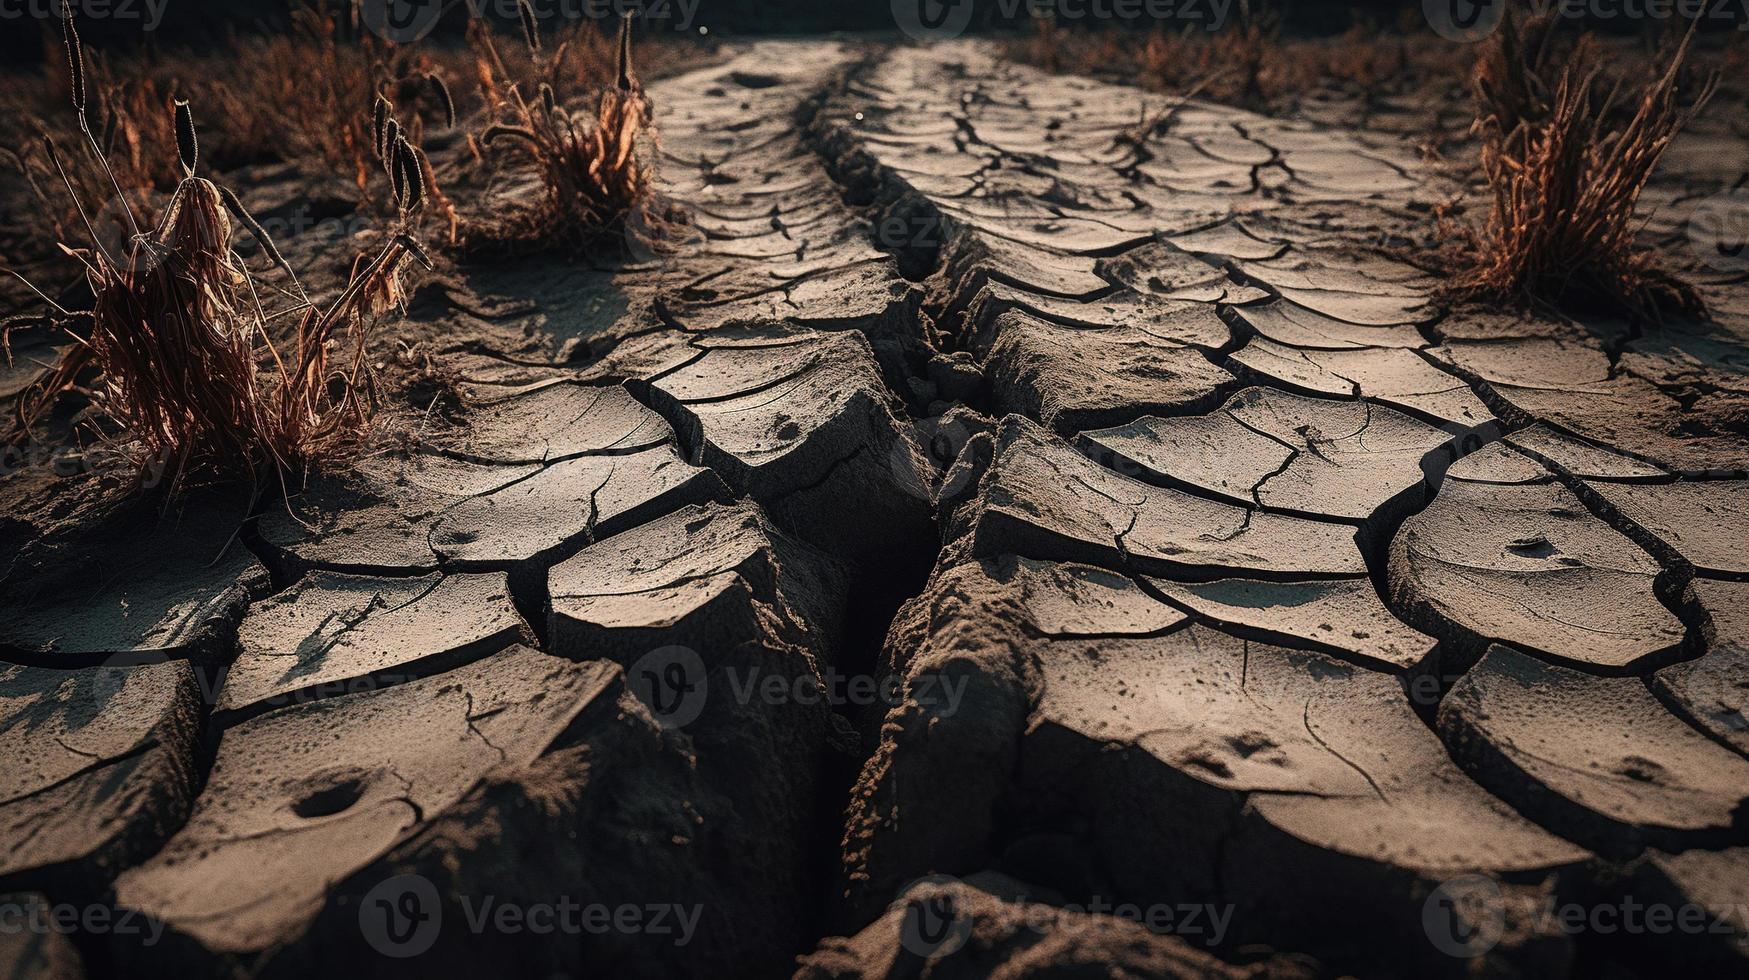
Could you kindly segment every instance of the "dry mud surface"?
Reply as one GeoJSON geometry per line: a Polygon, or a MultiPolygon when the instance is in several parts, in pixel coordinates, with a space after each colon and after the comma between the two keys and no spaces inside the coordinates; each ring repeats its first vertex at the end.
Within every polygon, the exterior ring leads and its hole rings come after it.
{"type": "Polygon", "coordinates": [[[813,42],[751,45],[714,66],[656,83],[664,191],[692,213],[685,239],[613,271],[537,259],[466,268],[422,286],[410,311],[465,395],[452,419],[398,418],[421,436],[267,507],[215,493],[158,514],[90,520],[78,499],[15,487],[0,611],[0,891],[8,908],[100,907],[116,928],[0,934],[5,977],[407,975],[935,977],[1561,976],[1596,965],[1749,971],[1749,560],[1749,286],[1697,267],[1716,317],[1643,335],[1619,325],[1450,313],[1433,302],[1434,277],[1391,252],[1449,191],[1406,142],[1038,73],[971,44],[879,49],[813,42]],[[1668,907],[1688,929],[1568,929],[1553,909],[1668,907]],[[543,930],[532,909],[605,912],[543,930]]]}

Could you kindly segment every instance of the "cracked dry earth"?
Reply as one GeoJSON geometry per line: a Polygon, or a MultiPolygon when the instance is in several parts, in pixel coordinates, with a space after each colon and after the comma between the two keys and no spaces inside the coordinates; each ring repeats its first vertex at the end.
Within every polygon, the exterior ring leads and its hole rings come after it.
{"type": "Polygon", "coordinates": [[[470,271],[421,291],[410,316],[442,338],[467,401],[458,421],[270,508],[204,495],[157,522],[72,523],[64,503],[15,516],[0,673],[0,893],[39,903],[100,903],[151,921],[163,935],[0,936],[7,976],[547,975],[773,977],[799,977],[1561,975],[1604,961],[1738,972],[1749,969],[1749,702],[1748,288],[1715,274],[1705,284],[1716,322],[1641,335],[1620,325],[1461,315],[1435,307],[1430,276],[1375,247],[1422,227],[1443,190],[1404,143],[1034,72],[973,43],[878,50],[819,42],[750,45],[716,66],[656,83],[666,193],[692,210],[692,238],[634,267],[599,273],[541,260],[470,271]],[[696,908],[696,934],[474,932],[465,923],[486,895],[498,903],[696,908]],[[421,956],[384,957],[367,921],[372,890],[401,874],[422,876],[443,925],[421,956]],[[1627,899],[1703,910],[1698,933],[1568,933],[1544,909],[1627,899]],[[1151,930],[1110,908],[1179,909],[1175,928],[1151,930]],[[846,676],[896,680],[896,698],[856,697],[846,676]],[[1128,135],[1171,110],[1147,140],[1128,135]]]}

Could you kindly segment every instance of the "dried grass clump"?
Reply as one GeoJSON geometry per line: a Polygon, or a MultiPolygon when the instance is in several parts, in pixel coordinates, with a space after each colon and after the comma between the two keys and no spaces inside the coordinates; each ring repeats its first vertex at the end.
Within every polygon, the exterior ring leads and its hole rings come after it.
{"type": "MultiPolygon", "coordinates": [[[[398,106],[414,148],[422,146],[425,132],[453,126],[459,107],[442,79],[464,63],[456,52],[385,43],[354,22],[358,8],[333,13],[327,0],[296,4],[291,31],[267,37],[238,38],[227,50],[160,61],[147,51],[109,59],[84,51],[90,134],[120,189],[147,208],[161,209],[183,180],[175,156],[171,105],[180,98],[228,120],[226,127],[203,140],[203,155],[213,170],[276,161],[310,161],[355,185],[361,205],[390,220],[370,124],[364,112],[381,92],[398,106]]],[[[53,115],[65,102],[70,71],[63,45],[44,61],[57,84],[41,81],[0,86],[0,148],[0,165],[16,167],[43,206],[23,211],[24,231],[0,258],[21,264],[43,260],[40,243],[72,240],[82,234],[79,216],[62,195],[41,193],[63,181],[39,147],[38,132],[50,132],[62,146],[86,142],[84,133],[53,115]]],[[[75,168],[66,175],[85,201],[114,201],[104,168],[75,168]]],[[[454,225],[453,209],[427,166],[429,213],[454,225]]],[[[118,238],[113,204],[95,218],[106,235],[118,238]]]]}
{"type": "Polygon", "coordinates": [[[1280,38],[1280,17],[1272,11],[1253,7],[1248,0],[1239,0],[1240,15],[1236,22],[1210,34],[1194,24],[1177,33],[1156,32],[1147,40],[1140,57],[1144,78],[1153,86],[1167,91],[1197,87],[1220,101],[1260,108],[1276,94],[1294,89],[1305,65],[1283,56],[1280,38]]]}
{"type": "Polygon", "coordinates": [[[1694,288],[1658,266],[1655,255],[1636,247],[1636,202],[1673,138],[1696,117],[1715,89],[1716,77],[1685,93],[1679,82],[1694,37],[1692,30],[1654,61],[1647,80],[1608,76],[1594,37],[1582,34],[1569,50],[1561,50],[1553,18],[1544,15],[1521,26],[1511,17],[1478,62],[1472,79],[1478,114],[1472,132],[1481,140],[1480,163],[1493,201],[1485,223],[1479,230],[1445,223],[1457,269],[1451,292],[1457,298],[1530,306],[1620,312],[1655,321],[1665,312],[1702,313],[1704,304],[1694,288]]]}
{"type": "Polygon", "coordinates": [[[1011,56],[1052,72],[1065,71],[1096,75],[1165,92],[1183,93],[1194,90],[1218,101],[1260,108],[1276,97],[1300,91],[1318,73],[1314,65],[1280,39],[1281,17],[1260,0],[1240,0],[1237,20],[1212,32],[1193,22],[1175,33],[1160,29],[1144,37],[1136,32],[1121,30],[1078,32],[1064,30],[1050,14],[1034,15],[1031,36],[1008,47],[1011,56]]]}
{"type": "Polygon", "coordinates": [[[567,107],[559,86],[573,70],[566,66],[574,50],[569,41],[560,44],[550,57],[544,55],[533,11],[522,2],[524,48],[533,71],[519,82],[498,52],[489,28],[477,22],[470,27],[479,58],[482,87],[493,100],[492,121],[477,138],[480,154],[532,174],[539,183],[539,202],[502,220],[477,222],[464,235],[466,245],[479,249],[571,248],[593,255],[623,252],[628,245],[651,245],[666,221],[655,208],[654,176],[638,143],[654,138],[651,108],[631,67],[631,19],[620,22],[614,80],[599,91],[593,112],[579,113],[567,107]],[[523,94],[533,84],[533,97],[523,94]]]}
{"type": "MultiPolygon", "coordinates": [[[[239,43],[235,59],[247,71],[239,72],[241,87],[226,86],[221,107],[234,115],[260,115],[259,106],[280,106],[280,130],[265,141],[282,143],[287,157],[318,160],[356,185],[366,203],[381,200],[368,192],[379,154],[370,119],[362,111],[381,95],[400,107],[411,145],[421,146],[428,116],[440,127],[454,126],[456,104],[442,78],[444,71],[424,48],[386,43],[359,25],[356,4],[345,14],[330,12],[325,0],[295,9],[291,34],[239,43]]],[[[429,188],[439,209],[445,204],[433,183],[429,188]]]]}
{"type": "MultiPolygon", "coordinates": [[[[23,438],[60,395],[78,386],[89,392],[101,438],[141,467],[168,462],[179,476],[193,468],[253,476],[305,472],[345,459],[362,447],[379,399],[365,355],[365,322],[401,302],[401,270],[407,256],[425,258],[408,230],[426,202],[419,160],[402,136],[389,152],[401,227],[374,258],[359,257],[343,293],[323,310],[310,303],[275,246],[233,194],[196,175],[200,149],[189,103],[176,103],[173,124],[182,179],[155,225],[135,231],[123,246],[108,245],[92,230],[86,247],[62,249],[82,263],[93,302],[87,312],[56,311],[72,326],[86,328],[61,362],[19,405],[18,436],[23,438]],[[230,246],[233,218],[251,234],[290,284],[287,290],[258,279],[230,246]],[[271,324],[282,315],[297,318],[288,338],[274,338],[271,324]],[[270,314],[262,296],[296,297],[291,305],[270,314]]],[[[73,80],[72,100],[84,130],[87,102],[81,45],[69,16],[66,40],[73,80]]],[[[93,143],[91,168],[109,174],[109,162],[93,143]]],[[[117,204],[133,223],[133,204],[115,187],[117,204]]],[[[68,172],[51,140],[45,150],[60,173],[68,172]]],[[[86,211],[70,179],[65,181],[83,221],[86,211]]]]}
{"type": "Polygon", "coordinates": [[[1363,107],[1382,94],[1424,90],[1435,85],[1442,92],[1469,67],[1460,47],[1433,35],[1415,22],[1419,12],[1394,31],[1356,24],[1336,38],[1284,38],[1281,15],[1264,0],[1241,3],[1235,21],[1212,32],[1192,23],[1177,32],[1158,30],[1147,34],[1128,30],[1070,31],[1039,24],[1031,38],[1008,47],[1010,56],[1051,71],[1071,71],[1182,96],[1196,96],[1260,111],[1291,114],[1301,103],[1323,97],[1363,96],[1363,107]]]}
{"type": "Polygon", "coordinates": [[[1063,70],[1065,59],[1064,43],[1054,13],[1054,8],[1034,9],[1031,18],[1033,31],[1028,56],[1030,62],[1048,71],[1057,72],[1063,70]]]}
{"type": "MultiPolygon", "coordinates": [[[[70,183],[80,200],[112,202],[91,218],[114,241],[137,233],[131,217],[113,204],[120,196],[159,205],[183,178],[174,154],[173,101],[169,89],[153,78],[122,78],[100,59],[85,56],[81,65],[68,64],[63,47],[51,61],[63,77],[75,79],[74,85],[60,90],[60,100],[77,94],[90,108],[77,116],[77,126],[47,124],[20,105],[9,106],[12,126],[34,125],[34,139],[19,131],[8,133],[5,154],[33,193],[37,207],[21,208],[28,237],[39,243],[71,240],[82,232],[83,215],[65,195],[46,193],[44,189],[70,183]],[[58,144],[86,147],[106,157],[107,167],[63,169],[47,150],[58,144]]],[[[14,262],[26,256],[7,255],[14,262]]]]}

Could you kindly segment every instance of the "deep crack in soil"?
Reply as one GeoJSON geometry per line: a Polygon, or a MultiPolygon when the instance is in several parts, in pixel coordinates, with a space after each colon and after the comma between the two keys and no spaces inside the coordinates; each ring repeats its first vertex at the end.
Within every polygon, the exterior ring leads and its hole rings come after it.
{"type": "Polygon", "coordinates": [[[1387,254],[1453,188],[1398,136],[1276,118],[1023,68],[981,42],[895,47],[801,40],[732,47],[724,63],[654,83],[663,191],[692,215],[672,250],[604,271],[543,257],[447,270],[415,294],[404,338],[439,361],[459,400],[451,420],[414,410],[386,423],[418,434],[279,499],[196,498],[165,513],[105,512],[75,492],[15,475],[0,652],[0,822],[17,842],[0,863],[0,894],[112,907],[163,935],[85,933],[0,958],[53,977],[70,958],[91,974],[285,976],[311,971],[771,977],[989,976],[1074,972],[1158,976],[1581,974],[1604,963],[1740,971],[1748,954],[1749,765],[1745,540],[1749,313],[1741,282],[1706,280],[1715,319],[1653,331],[1438,307],[1434,277],[1387,254]],[[1705,935],[1570,933],[1546,908],[1615,906],[1645,897],[1720,924],[1705,935]],[[526,913],[607,909],[613,928],[533,932],[526,913]],[[488,898],[517,924],[479,927],[488,898]]]}

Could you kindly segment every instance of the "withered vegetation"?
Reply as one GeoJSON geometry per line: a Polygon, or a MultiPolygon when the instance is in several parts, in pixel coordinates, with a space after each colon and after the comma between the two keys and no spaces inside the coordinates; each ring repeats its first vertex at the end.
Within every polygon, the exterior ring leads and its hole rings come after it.
{"type": "Polygon", "coordinates": [[[523,15],[522,65],[514,69],[501,54],[490,29],[480,22],[470,25],[471,39],[478,53],[479,76],[488,101],[487,123],[474,144],[481,158],[518,176],[531,177],[538,186],[535,203],[514,207],[504,217],[475,219],[464,231],[464,244],[472,250],[568,249],[591,255],[613,255],[655,244],[666,221],[656,201],[650,158],[654,136],[651,106],[632,68],[631,18],[621,19],[611,80],[598,88],[591,110],[570,107],[570,84],[579,77],[571,59],[592,60],[589,42],[575,33],[547,53],[531,10],[525,2],[518,6],[523,15]]]}
{"type": "Polygon", "coordinates": [[[426,258],[409,230],[427,202],[421,159],[404,134],[379,146],[396,201],[397,222],[375,254],[357,256],[342,293],[322,308],[311,302],[273,242],[233,193],[198,175],[200,151],[191,104],[176,102],[171,123],[180,180],[153,222],[125,193],[106,155],[90,133],[90,98],[82,45],[69,15],[65,35],[71,99],[84,140],[78,164],[70,166],[52,138],[43,136],[43,149],[87,232],[83,245],[61,247],[83,267],[91,308],[72,312],[48,301],[74,341],[60,361],[20,402],[14,438],[26,438],[34,424],[66,393],[77,388],[91,400],[85,419],[95,436],[144,468],[150,461],[166,461],[179,479],[199,470],[259,478],[304,473],[348,458],[364,445],[380,398],[364,351],[371,319],[400,304],[406,260],[426,258]],[[106,241],[89,222],[91,201],[80,189],[96,184],[130,229],[125,241],[106,241]],[[232,247],[233,221],[254,238],[273,265],[272,277],[252,271],[232,247]]]}
{"type": "Polygon", "coordinates": [[[1477,226],[1448,221],[1445,226],[1454,276],[1449,290],[1454,298],[1527,306],[1620,312],[1653,321],[1668,313],[1700,314],[1704,303],[1694,288],[1660,265],[1657,255],[1637,245],[1639,198],[1674,137],[1693,121],[1716,90],[1717,76],[1696,80],[1687,65],[1695,34],[1692,29],[1657,53],[1644,77],[1632,69],[1612,71],[1594,36],[1585,33],[1567,44],[1547,14],[1521,24],[1511,16],[1477,62],[1473,80],[1481,169],[1490,202],[1486,218],[1477,226]]]}
{"type": "MultiPolygon", "coordinates": [[[[368,111],[379,93],[393,104],[414,148],[437,144],[436,135],[500,102],[505,93],[473,47],[428,40],[418,45],[391,45],[362,25],[356,0],[294,0],[291,30],[268,35],[242,34],[213,51],[85,53],[91,129],[120,187],[143,206],[162,208],[183,179],[176,164],[170,105],[182,98],[227,125],[203,137],[203,157],[217,170],[284,162],[324,172],[354,186],[358,204],[385,220],[395,217],[377,164],[368,111]]],[[[39,132],[50,132],[63,147],[83,138],[64,115],[69,67],[57,37],[40,74],[10,73],[0,80],[0,172],[17,170],[42,190],[59,185],[61,178],[40,151],[39,132]]],[[[78,216],[60,194],[32,194],[34,205],[13,210],[13,226],[0,230],[0,261],[19,265],[56,257],[46,244],[83,234],[78,216]]],[[[557,92],[590,93],[615,83],[614,39],[590,22],[564,31],[570,55],[544,61],[541,68],[557,92]]],[[[640,44],[639,63],[645,74],[659,74],[712,58],[710,45],[657,36],[640,44]]],[[[108,200],[107,177],[78,168],[68,174],[86,200],[108,200]]],[[[450,200],[439,190],[436,169],[426,166],[431,200],[426,217],[453,225],[450,200]]],[[[511,66],[524,94],[538,92],[534,65],[511,66]]]]}
{"type": "Polygon", "coordinates": [[[1009,55],[1051,71],[1074,72],[1176,94],[1195,91],[1199,97],[1260,111],[1283,112],[1326,89],[1349,89],[1377,95],[1461,75],[1461,48],[1427,34],[1384,30],[1360,24],[1333,38],[1292,38],[1284,35],[1281,14],[1263,0],[1240,0],[1233,21],[1212,30],[1200,23],[1186,23],[1181,29],[1069,31],[1047,18],[1035,18],[1032,36],[1009,46],[1009,55]]]}

